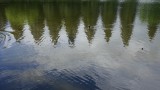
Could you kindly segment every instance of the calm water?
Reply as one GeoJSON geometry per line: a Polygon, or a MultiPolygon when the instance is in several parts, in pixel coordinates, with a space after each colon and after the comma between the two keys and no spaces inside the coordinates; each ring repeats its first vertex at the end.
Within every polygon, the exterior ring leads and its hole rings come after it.
{"type": "Polygon", "coordinates": [[[108,1],[100,1],[102,2],[96,1],[61,2],[43,3],[1,3],[0,6],[0,90],[160,90],[160,2],[157,0],[126,0],[120,1],[116,0],[108,1]]]}

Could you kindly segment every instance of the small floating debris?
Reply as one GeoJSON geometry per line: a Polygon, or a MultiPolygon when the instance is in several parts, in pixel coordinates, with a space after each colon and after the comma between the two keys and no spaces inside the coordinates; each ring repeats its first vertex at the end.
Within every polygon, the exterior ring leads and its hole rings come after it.
{"type": "Polygon", "coordinates": [[[88,28],[90,29],[91,27],[89,24],[88,28]]]}

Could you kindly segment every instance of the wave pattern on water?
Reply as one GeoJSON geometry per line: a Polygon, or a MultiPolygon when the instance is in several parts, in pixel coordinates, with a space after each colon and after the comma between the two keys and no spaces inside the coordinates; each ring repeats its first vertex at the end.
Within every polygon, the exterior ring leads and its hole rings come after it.
{"type": "Polygon", "coordinates": [[[0,48],[8,48],[12,46],[12,45],[15,41],[14,36],[8,32],[2,32],[1,30],[0,35],[0,48]]]}
{"type": "Polygon", "coordinates": [[[160,71],[158,70],[160,67],[160,41],[160,3],[142,3],[137,0],[109,0],[100,2],[96,0],[91,1],[77,2],[65,2],[43,3],[6,3],[0,4],[0,90],[73,90],[159,90],[160,78],[160,71]]]}

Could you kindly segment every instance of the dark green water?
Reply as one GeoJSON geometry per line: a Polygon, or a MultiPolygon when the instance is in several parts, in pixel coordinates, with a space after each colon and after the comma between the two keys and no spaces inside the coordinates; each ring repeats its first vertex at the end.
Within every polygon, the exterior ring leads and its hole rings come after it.
{"type": "Polygon", "coordinates": [[[160,88],[160,35],[160,2],[157,0],[124,0],[96,1],[98,0],[90,1],[74,1],[58,2],[58,1],[47,3],[49,2],[16,2],[12,3],[1,0],[0,7],[0,90],[159,90],[160,88]]]}

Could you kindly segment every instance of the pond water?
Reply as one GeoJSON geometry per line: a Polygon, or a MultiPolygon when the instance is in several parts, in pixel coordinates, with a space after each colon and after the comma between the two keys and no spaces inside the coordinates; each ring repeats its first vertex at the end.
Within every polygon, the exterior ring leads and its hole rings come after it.
{"type": "Polygon", "coordinates": [[[160,21],[160,2],[157,0],[124,0],[120,1],[116,0],[104,1],[95,1],[60,2],[44,3],[45,2],[33,3],[29,2],[23,3],[0,3],[0,90],[159,90],[160,88],[160,21]]]}

